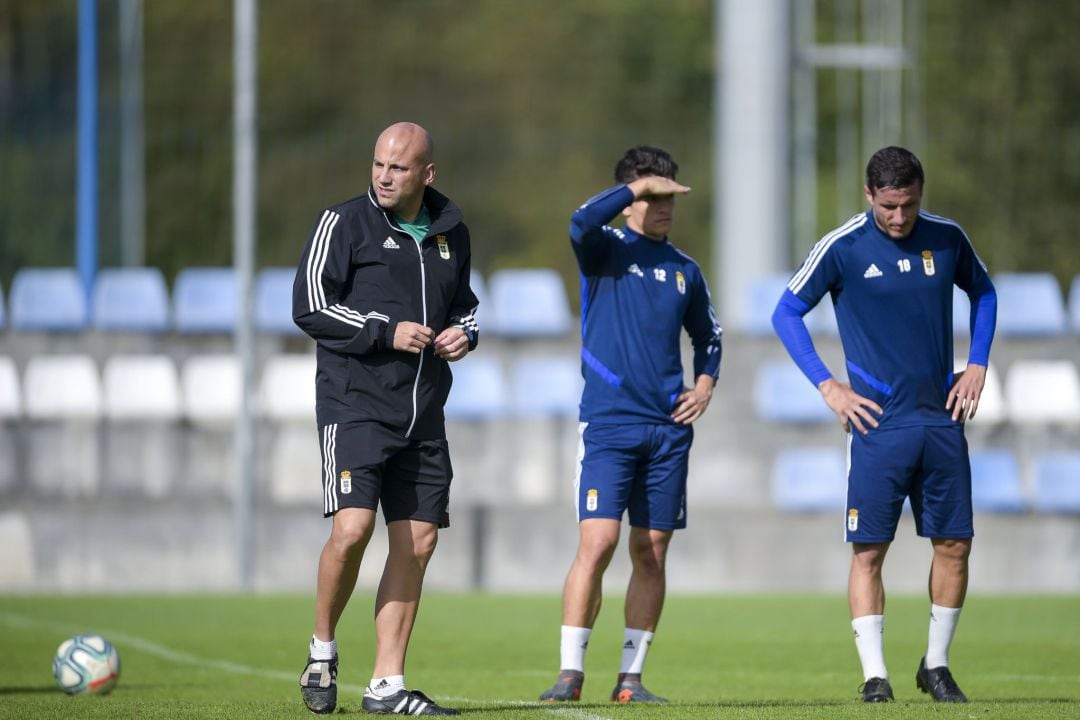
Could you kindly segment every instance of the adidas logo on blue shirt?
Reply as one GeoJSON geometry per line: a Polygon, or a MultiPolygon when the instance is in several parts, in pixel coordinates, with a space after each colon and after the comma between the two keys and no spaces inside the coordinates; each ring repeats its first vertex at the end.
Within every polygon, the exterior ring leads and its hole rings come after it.
{"type": "Polygon", "coordinates": [[[876,265],[877,264],[872,263],[866,270],[864,273],[864,278],[871,278],[880,277],[884,274],[880,270],[876,265]]]}

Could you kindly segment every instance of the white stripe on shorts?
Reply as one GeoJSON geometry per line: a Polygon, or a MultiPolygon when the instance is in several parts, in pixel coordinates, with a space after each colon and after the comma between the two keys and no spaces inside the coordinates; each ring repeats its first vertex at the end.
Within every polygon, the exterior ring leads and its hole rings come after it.
{"type": "Polygon", "coordinates": [[[323,428],[322,448],[323,458],[324,504],[324,513],[329,514],[338,511],[338,503],[336,481],[336,461],[335,457],[337,424],[329,424],[323,428]]]}
{"type": "Polygon", "coordinates": [[[580,493],[580,481],[583,462],[585,454],[584,434],[589,422],[579,422],[579,439],[575,471],[573,483],[575,515],[576,522],[580,519],[579,501],[580,493]]]}

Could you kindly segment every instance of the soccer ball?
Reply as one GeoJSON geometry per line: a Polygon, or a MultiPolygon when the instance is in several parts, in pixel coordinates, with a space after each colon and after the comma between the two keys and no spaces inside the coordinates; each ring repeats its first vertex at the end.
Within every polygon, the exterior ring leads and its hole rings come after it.
{"type": "Polygon", "coordinates": [[[68,694],[103,694],[109,692],[118,682],[120,671],[120,656],[115,647],[106,639],[96,634],[80,634],[66,640],[58,647],[53,663],[53,674],[60,687],[68,694]]]}

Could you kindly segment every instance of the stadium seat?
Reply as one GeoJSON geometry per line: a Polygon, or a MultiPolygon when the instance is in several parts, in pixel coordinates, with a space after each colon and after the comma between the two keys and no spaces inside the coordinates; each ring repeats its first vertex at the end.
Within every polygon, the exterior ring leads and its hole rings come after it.
{"type": "Polygon", "coordinates": [[[230,354],[194,355],[186,360],[181,371],[182,409],[185,415],[193,421],[203,423],[219,423],[233,420],[239,411],[242,388],[241,367],[237,357],[230,354]]]}
{"type": "Polygon", "coordinates": [[[847,479],[846,455],[842,449],[829,447],[790,448],[780,452],[774,460],[770,481],[770,485],[773,502],[778,509],[791,512],[842,511],[846,503],[847,479]]]}
{"type": "Polygon", "coordinates": [[[756,370],[753,389],[753,398],[756,417],[762,420],[781,423],[812,423],[833,421],[836,417],[823,400],[820,393],[790,360],[773,359],[764,361],[756,370]]]}
{"type": "Polygon", "coordinates": [[[314,422],[316,396],[315,387],[316,361],[313,354],[289,354],[272,356],[266,360],[259,385],[260,412],[271,419],[278,421],[297,421],[314,422]]]}
{"type": "Polygon", "coordinates": [[[486,281],[479,271],[472,269],[470,273],[470,287],[477,298],[478,302],[478,308],[475,316],[481,334],[485,334],[489,329],[486,324],[488,319],[492,316],[490,297],[486,281]]]}
{"type": "Polygon", "coordinates": [[[1011,365],[1007,372],[1005,386],[1006,409],[1009,420],[1016,423],[1080,423],[1080,375],[1075,364],[1069,360],[1018,360],[1011,365]]]}
{"type": "Polygon", "coordinates": [[[816,306],[807,313],[805,320],[807,327],[813,336],[822,336],[839,337],[838,323],[836,318],[834,305],[831,296],[825,295],[816,306]]]}
{"type": "Polygon", "coordinates": [[[27,363],[24,375],[24,397],[27,416],[32,419],[48,420],[65,419],[98,419],[102,409],[101,385],[97,369],[93,360],[89,355],[73,354],[69,355],[37,356],[31,357],[27,363]]]}
{"type": "Polygon", "coordinates": [[[1071,328],[1074,333],[1080,334],[1080,274],[1073,278],[1070,289],[1068,299],[1070,323],[1071,328]]]}
{"type": "Polygon", "coordinates": [[[508,399],[509,393],[504,372],[498,361],[489,357],[477,356],[468,358],[464,361],[451,364],[453,376],[453,385],[444,410],[446,419],[472,421],[497,419],[504,416],[508,408],[508,399]]]}
{"type": "Polygon", "coordinates": [[[100,330],[117,331],[163,332],[169,328],[169,299],[165,281],[160,269],[149,267],[126,267],[101,270],[95,281],[91,309],[92,326],[100,330]]]}
{"type": "Polygon", "coordinates": [[[483,314],[492,334],[510,338],[551,337],[564,337],[570,332],[573,324],[563,279],[555,270],[547,268],[530,269],[501,269],[491,274],[489,287],[492,312],[483,314]]]}
{"type": "MultiPolygon", "coordinates": [[[[975,426],[984,426],[996,424],[1003,422],[1007,419],[1004,394],[1000,377],[995,366],[992,362],[987,368],[984,386],[975,418],[970,421],[975,426]]],[[[966,359],[956,359],[953,371],[958,372],[964,369],[967,364],[966,359]]]]}
{"type": "Polygon", "coordinates": [[[510,395],[512,412],[520,416],[536,416],[577,417],[584,381],[581,374],[580,361],[575,357],[553,356],[549,357],[526,357],[515,361],[511,369],[510,395]]]}
{"type": "Polygon", "coordinates": [[[975,510],[995,512],[1020,512],[1026,509],[1027,503],[1023,492],[1021,476],[1017,460],[1014,454],[1007,450],[996,449],[972,451],[970,457],[972,480],[972,502],[975,510]]]}
{"type": "Polygon", "coordinates": [[[173,291],[174,324],[179,333],[228,333],[233,331],[237,319],[238,305],[237,279],[234,270],[230,268],[187,268],[178,272],[173,291]]]}
{"type": "Polygon", "coordinates": [[[181,409],[179,379],[175,364],[171,357],[164,355],[113,355],[105,361],[103,372],[104,406],[106,417],[111,420],[174,420],[179,418],[181,409]]]}
{"type": "Polygon", "coordinates": [[[1001,273],[993,278],[997,294],[997,335],[1001,337],[1051,337],[1066,334],[1067,322],[1064,301],[1057,279],[1049,272],[1032,272],[1028,273],[1001,273]]]}
{"type": "Polygon", "coordinates": [[[966,292],[954,285],[953,288],[953,328],[954,336],[965,338],[970,336],[970,301],[966,292]]]}
{"type": "Polygon", "coordinates": [[[751,280],[745,285],[744,314],[742,325],[742,332],[752,336],[773,336],[774,332],[771,319],[774,310],[779,300],[782,296],[791,277],[790,273],[778,274],[759,276],[751,280]]]}
{"type": "Polygon", "coordinates": [[[1036,511],[1043,512],[1080,513],[1080,451],[1067,451],[1065,452],[1048,452],[1035,458],[1033,471],[1034,479],[1034,499],[1033,504],[1036,511]]]}
{"type": "Polygon", "coordinates": [[[12,328],[19,330],[67,332],[83,330],[86,326],[88,318],[86,293],[78,273],[72,268],[26,268],[15,272],[9,300],[12,328]]]}
{"type": "Polygon", "coordinates": [[[16,367],[12,358],[5,356],[0,356],[0,420],[19,417],[22,412],[22,394],[19,385],[16,367]]]}
{"type": "Polygon", "coordinates": [[[293,320],[292,313],[293,283],[296,272],[294,268],[275,267],[262,269],[255,277],[254,286],[254,325],[256,330],[266,333],[289,335],[303,333],[293,320]]]}

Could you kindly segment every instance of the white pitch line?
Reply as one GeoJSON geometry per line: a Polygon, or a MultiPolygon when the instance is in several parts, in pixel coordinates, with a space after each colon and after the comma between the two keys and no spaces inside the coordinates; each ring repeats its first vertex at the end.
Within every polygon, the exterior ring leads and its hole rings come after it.
{"type": "MultiPolygon", "coordinates": [[[[116,645],[126,645],[162,659],[180,664],[211,668],[235,674],[246,675],[276,680],[285,680],[297,683],[299,674],[257,668],[225,660],[204,658],[171,648],[135,635],[113,630],[96,631],[107,637],[116,645]]],[[[1,616],[7,625],[14,627],[28,627],[35,626],[55,630],[62,633],[77,633],[85,630],[68,625],[42,621],[11,613],[3,613],[1,616]]],[[[363,693],[365,686],[338,683],[338,687],[349,692],[363,693]]]]}

